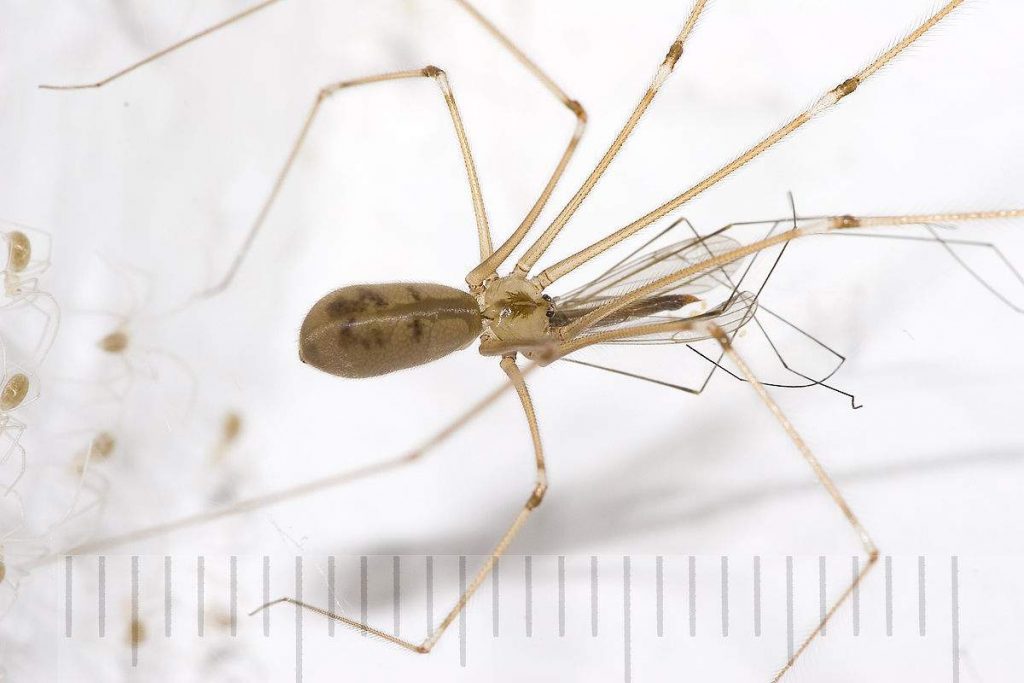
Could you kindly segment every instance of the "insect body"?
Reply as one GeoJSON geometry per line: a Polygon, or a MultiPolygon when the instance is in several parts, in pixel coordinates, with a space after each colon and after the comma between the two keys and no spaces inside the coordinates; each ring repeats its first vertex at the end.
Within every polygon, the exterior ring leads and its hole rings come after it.
{"type": "Polygon", "coordinates": [[[423,283],[398,283],[350,286],[332,292],[315,304],[305,319],[300,335],[300,357],[303,361],[332,374],[344,377],[365,377],[379,375],[427,363],[466,347],[479,336],[483,355],[500,355],[523,347],[543,345],[550,337],[549,323],[551,304],[535,285],[521,279],[503,278],[487,285],[479,296],[443,285],[423,283]]]}
{"type": "MultiPolygon", "coordinates": [[[[300,360],[330,374],[351,378],[376,376],[431,362],[464,348],[479,336],[481,354],[492,356],[518,352],[545,365],[556,358],[558,345],[566,341],[563,329],[595,310],[599,304],[578,296],[562,309],[535,284],[513,275],[485,283],[479,296],[439,284],[413,283],[363,284],[340,288],[320,299],[307,314],[300,331],[300,360]]],[[[656,295],[638,301],[599,322],[603,329],[655,315],[674,312],[701,300],[690,293],[656,295]]],[[[739,324],[749,321],[753,308],[752,299],[744,299],[748,313],[739,324]]]]}
{"type": "Polygon", "coordinates": [[[14,372],[6,381],[0,391],[0,410],[5,412],[17,408],[24,400],[28,394],[30,382],[26,374],[19,372],[14,372]]]}
{"type": "Polygon", "coordinates": [[[0,221],[0,236],[6,245],[5,254],[2,258],[2,288],[0,292],[0,311],[9,311],[20,316],[23,312],[28,315],[13,323],[16,327],[32,328],[29,335],[36,338],[28,344],[33,348],[31,362],[33,366],[40,365],[55,340],[59,324],[59,309],[53,297],[39,288],[40,277],[49,267],[49,236],[41,231],[15,224],[11,224],[0,221]],[[32,318],[36,317],[43,319],[42,329],[37,331],[38,326],[32,318]]]}
{"type": "Polygon", "coordinates": [[[11,275],[23,272],[27,267],[31,261],[31,244],[27,235],[19,230],[15,230],[10,232],[7,236],[8,244],[8,261],[7,266],[11,275]]]}
{"type": "Polygon", "coordinates": [[[27,425],[16,417],[16,410],[32,401],[38,395],[37,382],[27,371],[16,366],[6,366],[6,354],[0,341],[0,418],[0,464],[5,464],[13,457],[17,458],[19,464],[17,473],[0,484],[5,494],[11,491],[25,472],[26,462],[25,448],[19,443],[27,425]]]}
{"type": "Polygon", "coordinates": [[[32,253],[32,242],[26,233],[18,228],[2,234],[7,243],[7,257],[4,272],[4,291],[7,297],[13,297],[23,293],[25,286],[23,282],[27,275],[31,275],[32,253]]]}
{"type": "Polygon", "coordinates": [[[344,287],[327,295],[314,305],[304,320],[300,334],[300,360],[331,374],[352,378],[376,376],[436,360],[468,345],[480,334],[482,322],[475,298],[466,292],[442,285],[421,283],[391,283],[344,287]]]}

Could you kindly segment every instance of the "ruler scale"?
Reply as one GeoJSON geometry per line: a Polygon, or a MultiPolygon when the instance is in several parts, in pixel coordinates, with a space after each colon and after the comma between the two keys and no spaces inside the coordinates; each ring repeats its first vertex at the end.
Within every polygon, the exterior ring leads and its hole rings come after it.
{"type": "MultiPolygon", "coordinates": [[[[505,556],[491,581],[490,599],[477,596],[429,657],[411,657],[373,640],[360,640],[350,628],[323,628],[320,616],[296,609],[292,626],[284,605],[264,611],[261,618],[243,616],[262,601],[289,595],[350,615],[365,615],[371,624],[412,639],[427,636],[415,626],[446,612],[483,556],[225,556],[71,556],[49,570],[62,602],[53,614],[62,634],[59,660],[66,662],[89,656],[100,640],[116,654],[123,645],[124,661],[132,670],[160,675],[168,661],[154,652],[160,640],[193,639],[255,644],[260,654],[297,681],[331,660],[351,666],[363,659],[378,670],[447,672],[449,681],[492,674],[495,660],[504,662],[520,651],[568,658],[584,653],[605,674],[600,680],[645,680],[670,662],[681,674],[715,665],[769,673],[797,647],[822,611],[822,595],[831,600],[845,577],[861,566],[858,557],[680,556],[505,556]],[[129,643],[120,636],[129,614],[133,622],[164,619],[163,633],[147,629],[148,639],[129,643]],[[223,607],[224,625],[215,620],[223,607]],[[326,564],[327,574],[312,570],[326,564]]],[[[912,663],[932,680],[960,681],[964,585],[984,581],[985,563],[958,556],[885,556],[851,601],[840,610],[808,660],[821,666],[848,650],[912,663]],[[926,615],[937,617],[949,614],[945,627],[926,622],[926,615]],[[947,566],[946,577],[925,568],[947,566]]],[[[508,681],[522,674],[511,668],[508,681]]]]}

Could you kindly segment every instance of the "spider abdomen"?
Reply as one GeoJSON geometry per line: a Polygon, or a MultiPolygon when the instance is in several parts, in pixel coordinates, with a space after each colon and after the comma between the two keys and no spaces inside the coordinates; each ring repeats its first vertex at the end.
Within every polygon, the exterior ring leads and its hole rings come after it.
{"type": "Polygon", "coordinates": [[[300,332],[300,360],[333,375],[352,378],[376,376],[419,365],[438,359],[466,346],[479,336],[482,326],[480,312],[475,298],[467,292],[442,285],[429,283],[387,283],[367,285],[354,285],[335,290],[318,301],[307,314],[300,332]]]}

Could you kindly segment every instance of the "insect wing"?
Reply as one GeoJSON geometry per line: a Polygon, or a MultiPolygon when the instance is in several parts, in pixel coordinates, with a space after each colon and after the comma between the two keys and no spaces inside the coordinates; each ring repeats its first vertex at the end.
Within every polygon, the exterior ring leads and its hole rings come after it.
{"type": "MultiPolygon", "coordinates": [[[[554,299],[556,306],[565,307],[595,306],[634,290],[659,278],[735,249],[741,246],[739,242],[728,236],[717,234],[677,242],[639,255],[616,265],[591,282],[554,299]]],[[[705,293],[728,282],[741,265],[742,260],[736,260],[712,271],[679,282],[659,292],[698,295],[705,293]]]]}

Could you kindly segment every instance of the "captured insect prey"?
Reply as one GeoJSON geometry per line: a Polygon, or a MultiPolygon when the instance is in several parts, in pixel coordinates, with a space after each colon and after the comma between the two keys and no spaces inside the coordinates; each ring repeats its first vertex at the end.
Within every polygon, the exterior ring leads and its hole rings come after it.
{"type": "Polygon", "coordinates": [[[334,2],[266,0],[185,8],[119,2],[91,13],[9,8],[12,41],[1,48],[17,106],[4,115],[2,215],[29,216],[47,232],[6,221],[0,408],[0,578],[4,675],[31,680],[337,679],[338,672],[378,680],[1005,680],[1022,665],[1009,606],[1024,601],[1023,440],[1018,413],[1024,331],[1024,156],[1017,154],[1024,93],[1010,86],[1024,67],[1016,33],[1024,8],[956,0],[898,3],[653,1],[639,5],[493,0],[334,2]]]}

